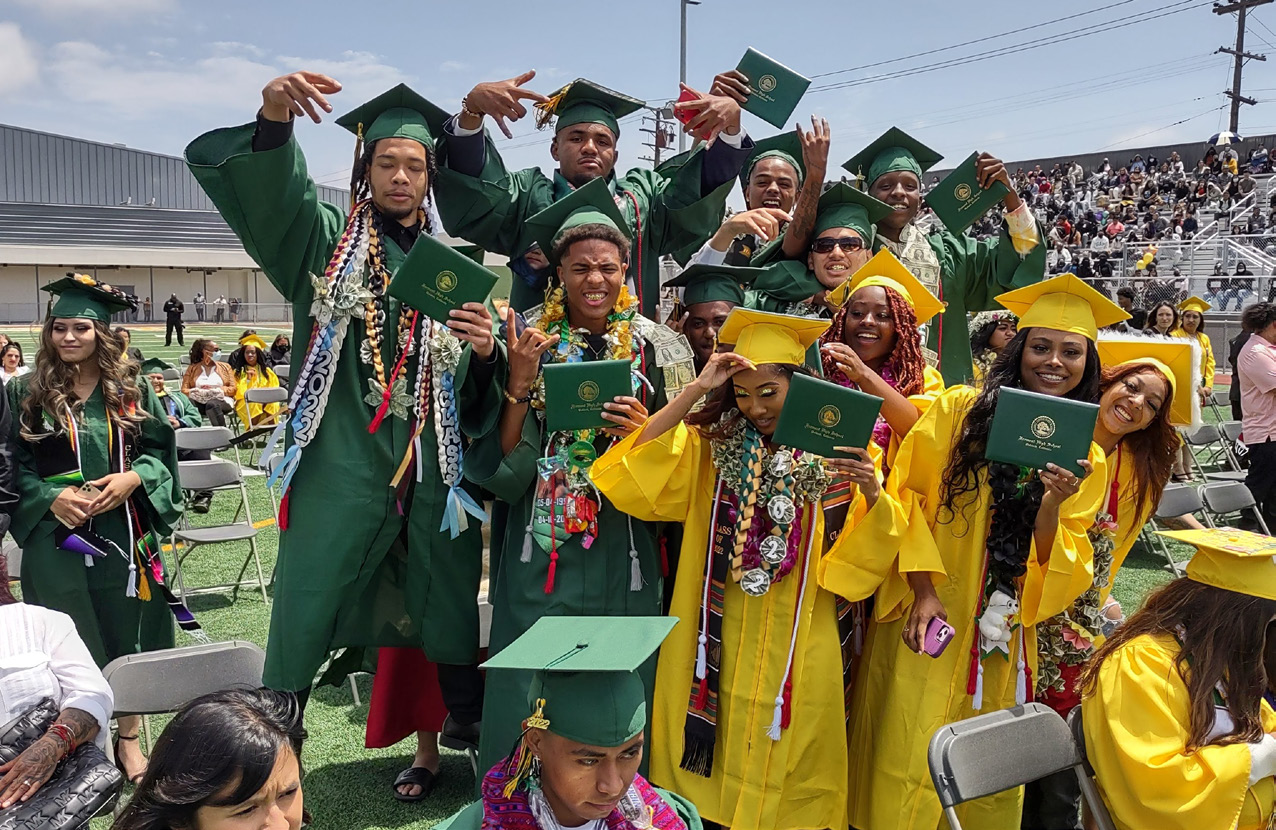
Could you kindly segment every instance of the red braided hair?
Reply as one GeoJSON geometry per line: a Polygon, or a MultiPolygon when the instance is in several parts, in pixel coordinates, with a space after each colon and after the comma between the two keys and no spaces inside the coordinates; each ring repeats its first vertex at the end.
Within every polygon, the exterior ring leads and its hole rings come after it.
{"type": "MultiPolygon", "coordinates": [[[[891,353],[885,364],[893,371],[895,389],[905,396],[920,394],[924,389],[924,376],[925,360],[921,350],[921,339],[915,310],[898,292],[882,286],[894,324],[896,340],[891,353]]],[[[845,343],[845,320],[850,304],[837,312],[830,327],[821,338],[821,343],[845,343]]],[[[841,371],[827,352],[821,352],[821,358],[825,376],[831,378],[841,371]]]]}

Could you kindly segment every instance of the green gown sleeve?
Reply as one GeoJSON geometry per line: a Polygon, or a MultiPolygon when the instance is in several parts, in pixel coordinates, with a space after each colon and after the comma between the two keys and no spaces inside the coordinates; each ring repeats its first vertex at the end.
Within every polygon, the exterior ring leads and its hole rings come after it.
{"type": "Polygon", "coordinates": [[[179,518],[182,509],[183,497],[177,471],[177,452],[175,434],[163,406],[148,383],[141,386],[143,393],[141,406],[150,416],[141,426],[139,453],[131,468],[141,476],[142,484],[134,493],[135,503],[145,508],[155,531],[162,535],[167,535],[179,518]]]}
{"type": "Polygon", "coordinates": [[[703,830],[703,824],[697,809],[693,803],[679,795],[670,791],[659,788],[655,788],[661,797],[671,806],[686,825],[688,830],[703,830]]]}
{"type": "Polygon", "coordinates": [[[472,349],[467,346],[456,374],[458,421],[463,435],[470,439],[477,439],[497,430],[502,408],[505,402],[503,391],[506,385],[507,367],[504,345],[498,335],[491,365],[475,369],[472,349]]]}
{"type": "Polygon", "coordinates": [[[203,426],[202,415],[198,409],[188,397],[178,392],[170,392],[169,396],[173,398],[178,404],[178,419],[184,426],[194,428],[203,426]]]}
{"type": "Polygon", "coordinates": [[[660,255],[670,254],[690,256],[722,225],[727,196],[735,182],[734,177],[708,193],[702,192],[702,164],[705,151],[700,148],[687,155],[686,159],[676,164],[669,162],[654,170],[633,169],[617,180],[618,188],[633,193],[648,215],[641,217],[642,233],[651,237],[643,240],[644,246],[660,255]]]}
{"type": "Polygon", "coordinates": [[[499,429],[495,429],[474,440],[464,458],[463,463],[465,477],[497,498],[510,504],[517,504],[534,484],[537,476],[537,463],[541,455],[542,437],[539,420],[529,408],[524,421],[520,441],[508,455],[503,454],[499,429]]]}
{"type": "Polygon", "coordinates": [[[435,825],[434,830],[477,830],[482,826],[483,817],[482,800],[474,802],[463,808],[457,813],[435,825]]]}
{"type": "Polygon", "coordinates": [[[12,415],[11,439],[14,455],[15,484],[19,497],[11,522],[10,531],[14,539],[20,546],[24,546],[42,522],[53,523],[57,521],[50,512],[51,504],[66,485],[48,483],[38,477],[30,444],[20,436],[22,413],[21,402],[26,396],[26,378],[17,378],[5,384],[12,415]]]}
{"type": "MultiPolygon", "coordinates": [[[[944,229],[930,235],[930,242],[937,255],[945,281],[945,295],[950,298],[955,291],[961,296],[966,311],[970,313],[1001,308],[994,298],[999,294],[1042,281],[1046,266],[1046,247],[1040,243],[1027,255],[1022,258],[1015,249],[1007,229],[1003,226],[997,239],[977,240],[966,235],[955,235],[944,229]]],[[[1046,235],[1038,222],[1039,239],[1045,240],[1046,235]]]]}
{"type": "Polygon", "coordinates": [[[439,157],[434,184],[435,201],[444,227],[450,235],[464,239],[489,251],[510,256],[521,256],[525,235],[524,220],[553,202],[553,184],[537,167],[511,173],[507,170],[492,137],[484,130],[485,152],[484,169],[479,177],[468,176],[451,169],[447,163],[446,141],[438,144],[439,157]]]}
{"type": "Polygon", "coordinates": [[[214,130],[197,138],[186,148],[185,157],[190,170],[255,262],[261,267],[270,281],[290,302],[297,302],[311,292],[310,273],[321,275],[347,221],[342,210],[319,200],[315,186],[308,174],[305,159],[294,136],[277,149],[252,153],[251,142],[256,124],[214,130]]]}

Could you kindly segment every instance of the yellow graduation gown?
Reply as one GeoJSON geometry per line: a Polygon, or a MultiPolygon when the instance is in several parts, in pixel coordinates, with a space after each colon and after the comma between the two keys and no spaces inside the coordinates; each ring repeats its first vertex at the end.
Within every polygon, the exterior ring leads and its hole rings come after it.
{"type": "Polygon", "coordinates": [[[1213,389],[1216,367],[1216,359],[1213,352],[1210,339],[1204,331],[1200,331],[1193,335],[1180,326],[1171,332],[1169,336],[1183,338],[1196,337],[1201,349],[1201,365],[1200,370],[1204,388],[1213,389]]]}
{"type": "MultiPolygon", "coordinates": [[[[1096,691],[1082,701],[1086,746],[1103,797],[1118,830],[1256,830],[1267,827],[1276,803],[1276,779],[1268,777],[1250,788],[1251,755],[1246,744],[1208,745],[1190,753],[1186,751],[1190,700],[1187,688],[1174,663],[1180,648],[1172,637],[1141,635],[1112,653],[1100,668],[1096,691]]],[[[1264,700],[1261,716],[1265,732],[1276,731],[1276,714],[1264,700]]]]}
{"type": "Polygon", "coordinates": [[[236,372],[236,380],[237,384],[235,400],[236,412],[247,430],[250,420],[256,426],[276,423],[280,407],[278,403],[263,404],[251,403],[246,400],[246,391],[250,389],[279,387],[280,383],[276,375],[269,367],[260,366],[256,367],[246,367],[236,372]]]}
{"type": "Polygon", "coordinates": [[[803,550],[812,531],[817,540],[810,554],[807,587],[799,610],[797,604],[802,582],[801,562],[763,597],[749,597],[732,581],[726,587],[722,626],[723,638],[715,754],[711,778],[682,770],[683,732],[693,681],[716,476],[708,440],[681,424],[642,446],[634,446],[640,432],[613,447],[595,463],[590,474],[601,492],[640,520],[681,522],[685,525],[671,611],[679,622],[659,652],[651,741],[651,780],[693,802],[705,819],[739,830],[803,830],[846,827],[844,787],[847,773],[846,743],[835,738],[846,729],[842,663],[834,595],[818,588],[815,571],[822,549],[823,511],[804,509],[804,524],[814,512],[814,526],[804,526],[803,550]],[[768,738],[775,697],[782,688],[796,610],[798,629],[792,669],[791,722],[778,742],[768,738]]]}
{"type": "MultiPolygon", "coordinates": [[[[881,570],[881,559],[894,560],[877,587],[874,619],[869,628],[863,661],[855,680],[851,703],[848,801],[850,824],[860,830],[932,830],[944,819],[926,764],[929,739],[942,725],[977,715],[967,690],[976,611],[982,589],[991,497],[985,478],[960,517],[939,522],[940,489],[947,460],[977,389],[954,385],[939,395],[903,441],[880,499],[855,527],[842,534],[821,565],[821,586],[859,600],[881,570]],[[931,572],[956,637],[939,659],[912,653],[901,638],[912,598],[905,575],[911,572],[931,572]]],[[[1102,502],[1106,479],[1102,450],[1092,444],[1089,457],[1095,471],[1060,509],[1060,523],[1047,564],[1040,563],[1034,542],[1019,597],[1021,624],[1011,644],[1012,655],[1026,647],[1028,668],[1035,674],[1036,648],[1034,625],[1064,610],[1092,581],[1092,551],[1086,532],[1102,502]]],[[[988,830],[1018,830],[1022,791],[1011,791],[959,807],[963,825],[988,830]]],[[[984,660],[982,713],[1015,705],[1017,662],[993,656],[984,660]]]]}

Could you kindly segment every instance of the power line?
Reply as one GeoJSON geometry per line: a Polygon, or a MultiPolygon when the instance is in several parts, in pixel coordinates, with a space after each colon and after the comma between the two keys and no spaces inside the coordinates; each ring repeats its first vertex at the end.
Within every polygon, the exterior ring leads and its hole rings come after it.
{"type": "Polygon", "coordinates": [[[1225,109],[1228,105],[1224,104],[1217,107],[1213,107],[1208,110],[1149,131],[1133,136],[1123,138],[1119,141],[1099,149],[1093,152],[1101,152],[1115,147],[1120,144],[1132,141],[1188,122],[1204,116],[1221,109],[1225,109]]]}

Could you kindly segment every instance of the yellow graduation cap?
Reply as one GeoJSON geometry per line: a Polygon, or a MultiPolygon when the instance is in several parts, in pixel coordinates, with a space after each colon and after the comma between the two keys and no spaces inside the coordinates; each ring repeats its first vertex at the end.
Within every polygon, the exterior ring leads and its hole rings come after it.
{"type": "Polygon", "coordinates": [[[1099,328],[1130,319],[1131,315],[1073,274],[1065,274],[999,295],[995,298],[1002,306],[1013,312],[1020,318],[1018,329],[1040,327],[1083,335],[1093,342],[1097,340],[1099,328]]]}
{"type": "Polygon", "coordinates": [[[252,346],[263,352],[267,351],[268,347],[264,340],[259,336],[255,334],[249,334],[241,338],[238,342],[240,346],[252,346]]]}
{"type": "Polygon", "coordinates": [[[731,311],[719,333],[719,342],[733,344],[732,351],[757,364],[780,364],[803,365],[807,351],[831,325],[831,321],[758,311],[737,307],[731,311]]]}
{"type": "Polygon", "coordinates": [[[915,310],[918,324],[924,324],[945,309],[946,305],[933,295],[890,250],[883,248],[849,278],[829,294],[825,301],[837,308],[843,307],[854,292],[863,287],[880,286],[897,292],[915,310]]]}
{"type": "Polygon", "coordinates": [[[1203,299],[1194,295],[1185,300],[1178,305],[1179,311],[1195,311],[1202,314],[1212,309],[1211,305],[1203,299]]]}
{"type": "Polygon", "coordinates": [[[1200,348],[1196,339],[1122,335],[1103,332],[1097,343],[1099,357],[1103,366],[1108,367],[1141,364],[1152,366],[1168,380],[1172,392],[1169,417],[1174,426],[1199,426],[1201,422],[1200,399],[1197,390],[1199,383],[1200,348]]]}
{"type": "Polygon", "coordinates": [[[1262,534],[1227,528],[1212,528],[1181,531],[1157,531],[1160,535],[1191,544],[1197,548],[1197,552],[1189,562],[1186,569],[1186,577],[1200,583],[1255,597],[1276,600],[1276,539],[1262,534]]]}

